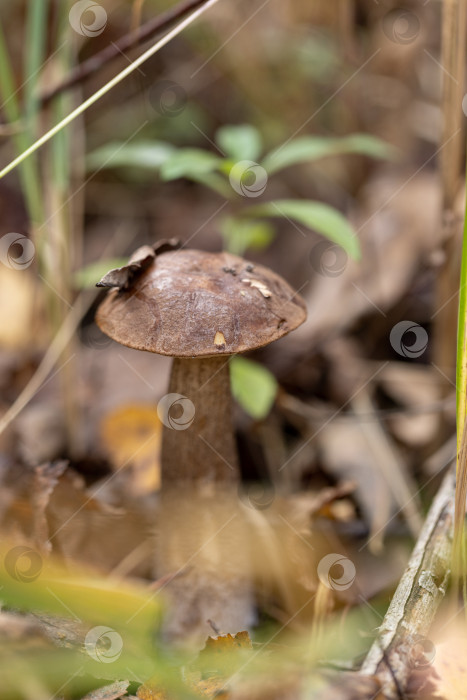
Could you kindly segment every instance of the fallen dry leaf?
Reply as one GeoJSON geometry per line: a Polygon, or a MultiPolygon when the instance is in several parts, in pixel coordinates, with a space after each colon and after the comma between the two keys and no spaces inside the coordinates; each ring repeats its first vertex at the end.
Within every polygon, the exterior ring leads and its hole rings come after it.
{"type": "Polygon", "coordinates": [[[174,700],[174,697],[159,688],[153,687],[148,683],[140,686],[137,692],[137,697],[141,700],[174,700]]]}
{"type": "Polygon", "coordinates": [[[188,680],[188,685],[192,691],[201,697],[214,698],[222,698],[226,700],[230,697],[230,693],[226,688],[226,679],[220,676],[214,676],[208,679],[196,681],[192,683],[188,680]]]}
{"type": "Polygon", "coordinates": [[[50,553],[52,547],[49,537],[49,529],[46,512],[51,496],[58,483],[59,478],[63,475],[68,465],[64,459],[56,462],[43,464],[35,468],[33,474],[34,483],[33,488],[32,499],[33,517],[35,538],[38,548],[50,553]]]}
{"type": "Polygon", "coordinates": [[[412,284],[420,264],[441,241],[441,227],[437,226],[440,213],[439,185],[435,174],[425,173],[412,177],[404,171],[395,174],[382,176],[371,183],[365,190],[363,206],[351,218],[359,232],[362,254],[361,262],[351,260],[344,254],[342,273],[336,277],[325,274],[317,274],[304,294],[308,309],[308,320],[287,339],[285,359],[275,358],[278,367],[283,362],[292,363],[291,357],[301,356],[304,342],[309,348],[352,326],[357,319],[377,309],[384,313],[398,302],[412,284]]]}
{"type": "Polygon", "coordinates": [[[452,636],[444,642],[436,646],[436,655],[433,662],[433,668],[437,672],[433,682],[435,686],[434,696],[446,700],[467,700],[467,639],[465,635],[461,637],[457,636],[452,636]]]}
{"type": "Polygon", "coordinates": [[[117,700],[125,695],[130,681],[118,681],[114,683],[92,691],[82,698],[82,700],[117,700]]]}
{"type": "MultiPolygon", "coordinates": [[[[230,697],[230,691],[227,686],[230,678],[240,667],[245,661],[245,653],[248,654],[252,649],[252,643],[247,631],[243,631],[234,635],[228,634],[215,637],[208,637],[205,646],[200,652],[196,660],[184,670],[183,677],[187,689],[196,695],[203,698],[222,698],[226,700],[230,697]]],[[[173,694],[168,692],[159,684],[157,678],[153,679],[139,688],[137,694],[139,700],[176,700],[173,694]]]]}
{"type": "Polygon", "coordinates": [[[233,666],[238,664],[239,655],[246,650],[252,650],[252,643],[247,631],[243,631],[234,635],[228,634],[215,637],[209,637],[204,648],[200,652],[198,658],[193,666],[205,673],[209,671],[213,671],[225,673],[228,667],[229,674],[233,666]]]}
{"type": "Polygon", "coordinates": [[[10,269],[4,265],[0,265],[0,286],[1,290],[0,301],[0,343],[3,348],[19,349],[27,347],[30,343],[31,321],[33,314],[37,291],[33,277],[23,270],[16,270],[10,269]]]}
{"type": "Polygon", "coordinates": [[[102,420],[100,426],[100,439],[103,449],[108,456],[114,469],[119,470],[123,467],[133,468],[134,478],[131,482],[131,487],[135,495],[146,493],[159,489],[160,485],[160,465],[159,456],[161,440],[161,425],[155,406],[144,404],[125,404],[109,412],[102,420]]]}
{"type": "Polygon", "coordinates": [[[405,410],[388,416],[388,424],[398,440],[416,448],[426,445],[432,438],[436,431],[439,419],[438,411],[433,410],[439,399],[443,377],[431,366],[416,365],[400,362],[391,362],[383,369],[379,378],[382,386],[387,394],[401,405],[405,410]]]}
{"type": "Polygon", "coordinates": [[[175,250],[181,247],[181,243],[174,238],[169,240],[162,240],[151,246],[145,245],[137,249],[130,258],[127,265],[120,268],[113,269],[106,273],[102,279],[97,283],[96,287],[116,287],[120,289],[127,289],[131,287],[134,280],[137,277],[153,264],[157,255],[167,251],[175,250]]]}

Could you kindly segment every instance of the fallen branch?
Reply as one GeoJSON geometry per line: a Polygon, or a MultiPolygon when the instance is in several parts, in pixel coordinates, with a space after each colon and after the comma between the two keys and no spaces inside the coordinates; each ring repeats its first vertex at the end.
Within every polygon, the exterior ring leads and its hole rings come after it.
{"type": "Polygon", "coordinates": [[[158,33],[168,29],[177,19],[182,19],[191,12],[204,4],[207,0],[186,0],[145,23],[143,26],[126,34],[117,42],[113,42],[102,50],[74,68],[62,82],[40,95],[40,102],[44,105],[61,93],[83,82],[90,76],[103,68],[107,64],[135,46],[152,38],[158,33]]]}
{"type": "Polygon", "coordinates": [[[408,680],[413,669],[422,663],[420,655],[429,655],[431,642],[426,639],[438,608],[445,594],[447,583],[450,575],[455,486],[455,469],[450,468],[436,497],[433,502],[407,567],[397,588],[379,631],[378,636],[371,648],[359,673],[366,675],[377,676],[381,683],[386,698],[393,700],[402,696],[408,680]]]}

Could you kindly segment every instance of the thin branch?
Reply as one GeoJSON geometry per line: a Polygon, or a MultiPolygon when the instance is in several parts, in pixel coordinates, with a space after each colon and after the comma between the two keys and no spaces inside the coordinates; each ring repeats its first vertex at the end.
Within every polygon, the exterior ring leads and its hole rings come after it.
{"type": "Polygon", "coordinates": [[[124,35],[118,42],[114,42],[96,54],[74,68],[63,81],[41,95],[40,100],[43,106],[59,94],[85,81],[88,77],[102,69],[106,64],[119,57],[124,53],[139,44],[151,39],[158,33],[167,29],[176,21],[183,18],[191,12],[206,3],[206,0],[186,0],[145,23],[143,26],[124,35]]]}
{"type": "Polygon", "coordinates": [[[454,508],[455,478],[454,468],[450,468],[436,497],[433,502],[407,567],[402,577],[380,628],[378,636],[371,648],[362,666],[361,673],[365,675],[377,676],[383,686],[384,696],[391,700],[400,697],[400,688],[405,689],[412,670],[417,664],[416,648],[422,639],[430,646],[430,642],[426,639],[438,608],[445,594],[450,572],[454,508]]]}

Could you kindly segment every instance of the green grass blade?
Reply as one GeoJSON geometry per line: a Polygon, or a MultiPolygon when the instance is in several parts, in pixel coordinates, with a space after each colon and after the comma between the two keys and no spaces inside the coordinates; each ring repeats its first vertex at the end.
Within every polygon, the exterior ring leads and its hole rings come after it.
{"type": "MultiPolygon", "coordinates": [[[[52,173],[55,187],[64,194],[70,185],[71,177],[71,145],[72,133],[63,129],[51,143],[52,167],[52,173]]],[[[54,65],[61,75],[65,75],[72,69],[73,61],[73,52],[72,43],[68,41],[60,51],[55,50],[54,65]]],[[[52,117],[54,121],[62,120],[72,104],[72,97],[68,92],[58,96],[52,103],[52,117]]],[[[54,38],[57,48],[61,41],[61,37],[68,31],[68,8],[65,2],[59,6],[58,25],[56,34],[54,38]]]]}
{"type": "Polygon", "coordinates": [[[24,100],[25,113],[28,126],[32,136],[34,134],[36,125],[35,122],[39,107],[39,103],[37,93],[37,81],[31,78],[39,74],[44,61],[45,55],[47,24],[47,15],[48,5],[47,0],[29,0],[28,8],[25,43],[24,100]]]}
{"type": "MultiPolygon", "coordinates": [[[[462,427],[465,421],[466,403],[465,399],[467,370],[466,326],[467,322],[467,311],[466,294],[461,289],[459,304],[459,318],[458,333],[457,356],[456,381],[456,405],[457,427],[457,447],[459,452],[461,442],[462,432],[462,427]]],[[[462,268],[461,277],[463,280],[467,272],[466,254],[464,252],[467,247],[464,240],[462,259],[462,268]]]]}
{"type": "Polygon", "coordinates": [[[465,421],[466,412],[467,372],[467,211],[464,221],[463,239],[461,259],[461,269],[459,295],[458,327],[457,346],[456,387],[456,406],[457,428],[457,447],[459,452],[461,442],[462,432],[465,421]]]}
{"type": "MultiPolygon", "coordinates": [[[[2,101],[2,105],[7,121],[10,125],[17,125],[21,127],[21,114],[15,86],[14,75],[1,22],[0,23],[0,94],[2,101]]],[[[43,209],[35,163],[33,159],[21,164],[20,177],[22,188],[31,221],[37,224],[43,220],[43,209]]],[[[14,133],[13,139],[16,153],[23,153],[29,145],[26,133],[21,128],[14,133]]]]}
{"type": "Polygon", "coordinates": [[[459,577],[465,574],[464,529],[465,506],[467,491],[467,441],[466,418],[467,388],[467,210],[464,217],[464,222],[459,293],[456,375],[456,415],[457,437],[457,457],[456,472],[457,476],[454,527],[453,558],[454,590],[457,591],[459,577]]]}

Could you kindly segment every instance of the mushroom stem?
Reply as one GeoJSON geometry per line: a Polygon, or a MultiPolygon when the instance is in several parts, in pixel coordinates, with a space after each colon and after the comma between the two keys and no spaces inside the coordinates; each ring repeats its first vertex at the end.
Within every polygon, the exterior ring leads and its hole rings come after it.
{"type": "Polygon", "coordinates": [[[167,412],[163,433],[161,462],[162,466],[162,487],[163,491],[172,486],[195,485],[200,487],[214,483],[226,485],[238,483],[239,468],[232,422],[232,411],[228,357],[224,356],[191,359],[181,358],[174,358],[168,393],[179,395],[181,399],[172,398],[164,408],[167,412]]]}
{"type": "Polygon", "coordinates": [[[195,359],[174,358],[167,404],[163,404],[164,428],[162,442],[162,482],[159,516],[160,521],[157,560],[158,576],[176,574],[166,588],[166,595],[172,601],[166,616],[163,630],[166,640],[186,644],[203,642],[212,631],[208,622],[209,618],[224,631],[235,632],[250,628],[256,617],[248,571],[249,565],[245,531],[239,511],[236,485],[239,480],[239,467],[233,430],[228,355],[218,357],[195,359]]]}

